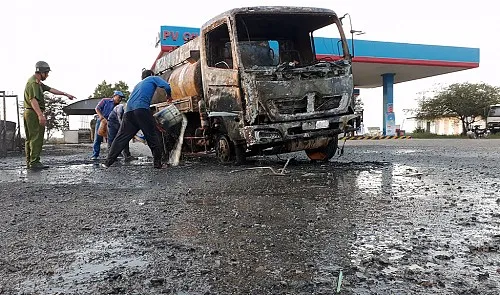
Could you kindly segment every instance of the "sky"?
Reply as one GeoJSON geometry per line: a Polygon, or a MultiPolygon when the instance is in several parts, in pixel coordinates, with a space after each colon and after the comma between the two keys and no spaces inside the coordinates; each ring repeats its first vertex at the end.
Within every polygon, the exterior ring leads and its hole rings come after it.
{"type": "MultiPolygon", "coordinates": [[[[394,85],[394,106],[397,124],[403,129],[407,116],[404,110],[416,107],[420,92],[433,89],[437,85],[446,85],[458,82],[483,82],[500,87],[500,28],[495,1],[433,0],[406,1],[396,0],[352,0],[340,1],[290,0],[204,1],[195,5],[194,2],[148,0],[144,1],[90,0],[83,1],[51,0],[0,1],[0,89],[19,95],[22,102],[25,83],[33,73],[35,63],[39,60],[47,61],[53,70],[46,82],[49,86],[69,93],[82,100],[91,96],[96,86],[105,79],[109,84],[123,80],[132,88],[139,81],[141,69],[152,65],[160,50],[154,46],[161,25],[189,27],[199,27],[209,19],[229,9],[250,6],[306,6],[332,9],[340,15],[347,13],[351,15],[354,29],[367,32],[358,39],[396,42],[480,48],[480,64],[479,68],[394,85]]],[[[364,119],[365,125],[382,127],[382,88],[362,89],[360,95],[365,107],[364,119]]],[[[12,99],[8,103],[8,120],[16,121],[15,104],[12,99]]],[[[75,121],[70,121],[70,129],[77,129],[81,127],[75,121]]]]}

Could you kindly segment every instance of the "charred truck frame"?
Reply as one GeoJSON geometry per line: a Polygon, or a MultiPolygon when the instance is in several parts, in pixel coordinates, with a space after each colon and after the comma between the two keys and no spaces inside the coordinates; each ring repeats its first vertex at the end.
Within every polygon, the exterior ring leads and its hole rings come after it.
{"type": "MultiPolygon", "coordinates": [[[[173,103],[188,119],[188,126],[185,132],[183,152],[197,152],[215,149],[218,159],[224,163],[243,160],[248,156],[260,154],[277,154],[303,150],[311,160],[329,160],[337,151],[339,134],[354,131],[359,118],[354,112],[352,59],[342,25],[334,11],[326,9],[298,7],[250,7],[230,10],[212,19],[203,25],[199,36],[160,58],[155,63],[153,71],[167,80],[171,84],[173,103]],[[338,43],[333,45],[340,51],[338,58],[326,60],[316,59],[313,32],[329,26],[340,36],[338,43]]],[[[164,90],[158,89],[153,100],[153,108],[160,110],[167,105],[164,90]]]]}

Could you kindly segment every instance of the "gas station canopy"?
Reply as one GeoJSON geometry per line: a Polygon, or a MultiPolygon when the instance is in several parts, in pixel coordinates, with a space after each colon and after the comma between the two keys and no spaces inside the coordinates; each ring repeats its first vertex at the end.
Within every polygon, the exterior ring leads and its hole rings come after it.
{"type": "MultiPolygon", "coordinates": [[[[370,88],[383,86],[381,76],[388,73],[394,74],[394,84],[398,83],[410,81],[479,67],[479,48],[473,48],[414,44],[360,40],[354,40],[355,55],[353,61],[353,71],[355,87],[362,88],[370,88]]],[[[316,50],[318,58],[329,56],[331,55],[325,45],[336,40],[328,40],[328,38],[315,38],[316,50]]]]}
{"type": "MultiPolygon", "coordinates": [[[[354,50],[353,69],[355,88],[371,88],[383,86],[381,75],[389,73],[394,74],[394,83],[400,83],[479,67],[480,49],[474,48],[430,45],[360,40],[354,40],[354,50]]],[[[169,26],[162,26],[159,35],[159,42],[161,49],[157,59],[179,46],[190,39],[199,35],[200,29],[196,28],[169,26]]],[[[317,58],[336,57],[332,49],[337,47],[338,38],[315,37],[314,41],[317,58]]],[[[352,52],[352,43],[349,38],[350,51],[352,52]]]]}

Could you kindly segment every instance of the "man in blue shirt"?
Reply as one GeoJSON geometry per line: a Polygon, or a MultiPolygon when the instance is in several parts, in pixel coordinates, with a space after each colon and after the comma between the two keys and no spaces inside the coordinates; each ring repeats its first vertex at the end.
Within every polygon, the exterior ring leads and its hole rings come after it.
{"type": "Polygon", "coordinates": [[[95,109],[98,117],[96,121],[95,130],[95,136],[93,148],[93,153],[91,159],[93,160],[97,160],[99,156],[100,152],[100,147],[103,140],[103,137],[98,134],[98,132],[101,122],[106,121],[115,106],[120,103],[120,101],[124,98],[124,94],[120,91],[114,91],[112,98],[103,98],[98,104],[95,109]]]}
{"type": "Polygon", "coordinates": [[[139,130],[143,132],[148,145],[150,147],[154,160],[154,168],[163,168],[161,160],[162,154],[162,149],[158,135],[156,131],[156,122],[150,110],[152,99],[157,87],[163,88],[167,94],[167,99],[171,99],[171,87],[165,80],[157,76],[150,70],[144,70],[142,73],[142,81],[137,84],[134,88],[127,103],[121,126],[116,136],[113,141],[106,160],[103,166],[107,168],[115,162],[118,156],[139,130]]]}

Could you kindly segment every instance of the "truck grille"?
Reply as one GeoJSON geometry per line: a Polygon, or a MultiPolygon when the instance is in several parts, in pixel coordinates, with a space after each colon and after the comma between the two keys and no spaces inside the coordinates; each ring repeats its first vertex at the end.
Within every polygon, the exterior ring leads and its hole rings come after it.
{"type": "Polygon", "coordinates": [[[294,114],[303,113],[307,112],[307,99],[305,98],[284,98],[282,99],[278,99],[271,101],[271,108],[275,108],[280,114],[294,114]]]}
{"type": "Polygon", "coordinates": [[[319,97],[315,97],[315,111],[324,111],[337,108],[339,107],[342,96],[338,95],[338,96],[319,97]]]}
{"type": "Polygon", "coordinates": [[[342,97],[340,96],[325,96],[323,97],[315,96],[312,104],[308,112],[308,97],[306,96],[299,98],[289,98],[291,97],[276,99],[270,101],[268,106],[277,110],[281,114],[285,114],[289,115],[305,113],[312,112],[325,111],[333,109],[338,108],[342,97]]]}

